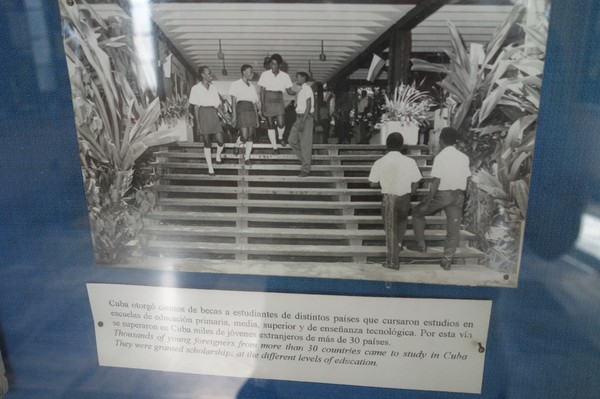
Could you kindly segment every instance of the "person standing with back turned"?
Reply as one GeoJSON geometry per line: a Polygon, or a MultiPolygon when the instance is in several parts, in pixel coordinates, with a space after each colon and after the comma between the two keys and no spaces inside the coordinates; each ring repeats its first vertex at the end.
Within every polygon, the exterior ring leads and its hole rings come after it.
{"type": "Polygon", "coordinates": [[[462,220],[465,194],[471,175],[469,164],[469,158],[455,147],[459,137],[458,131],[451,127],[445,127],[440,133],[439,139],[441,150],[434,160],[431,175],[434,179],[426,198],[414,207],[412,214],[416,244],[415,246],[407,246],[408,249],[423,252],[427,250],[424,238],[425,224],[425,216],[437,213],[441,210],[445,211],[447,222],[447,233],[445,239],[443,256],[440,266],[445,270],[450,270],[460,237],[460,227],[462,220]]]}
{"type": "Polygon", "coordinates": [[[416,191],[418,183],[422,177],[419,169],[414,159],[401,154],[404,140],[400,133],[396,132],[389,134],[386,141],[388,153],[374,163],[368,179],[371,187],[380,186],[383,194],[381,208],[386,238],[386,262],[382,266],[392,269],[399,269],[399,254],[406,229],[408,215],[411,207],[410,203],[411,197],[416,191]]]}

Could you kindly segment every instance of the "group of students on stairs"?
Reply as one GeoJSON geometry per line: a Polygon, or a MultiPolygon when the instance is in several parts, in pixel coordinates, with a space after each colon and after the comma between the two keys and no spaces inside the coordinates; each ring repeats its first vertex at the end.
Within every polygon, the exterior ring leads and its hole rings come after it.
{"type": "Polygon", "coordinates": [[[253,143],[256,135],[256,128],[260,126],[260,116],[266,120],[268,135],[274,154],[278,154],[277,135],[282,142],[285,129],[285,109],[283,92],[296,96],[296,118],[287,140],[290,146],[299,159],[302,165],[300,176],[307,176],[310,171],[312,148],[313,120],[314,107],[313,92],[308,82],[310,77],[306,72],[297,72],[296,83],[301,89],[297,92],[292,89],[293,84],[288,74],[279,68],[283,61],[279,54],[273,54],[270,58],[270,68],[262,73],[258,82],[260,89],[260,99],[254,87],[250,82],[254,74],[252,66],[248,64],[241,65],[241,78],[231,84],[229,93],[232,98],[233,111],[231,118],[223,111],[221,97],[212,82],[213,78],[210,68],[204,66],[199,69],[200,82],[191,88],[189,102],[194,108],[194,115],[196,122],[196,131],[204,145],[204,153],[209,175],[215,175],[211,155],[212,140],[216,138],[217,146],[215,161],[217,164],[222,163],[221,157],[224,147],[224,140],[219,117],[241,131],[235,147],[244,146],[245,165],[249,166],[253,143]]]}
{"type": "MultiPolygon", "coordinates": [[[[199,69],[200,82],[191,88],[189,102],[194,108],[197,131],[204,145],[204,154],[210,175],[215,175],[211,155],[212,138],[216,138],[217,144],[215,163],[222,163],[221,156],[225,146],[220,117],[241,131],[235,147],[244,146],[245,165],[250,166],[250,156],[261,116],[266,120],[268,135],[274,154],[278,154],[277,137],[283,143],[285,127],[285,109],[283,92],[296,96],[296,119],[286,140],[302,164],[299,177],[306,177],[310,173],[312,154],[314,101],[312,89],[308,83],[309,75],[299,71],[296,76],[299,92],[292,90],[293,84],[288,74],[279,68],[283,61],[279,54],[273,54],[270,58],[270,68],[262,73],[258,82],[260,89],[260,98],[250,81],[254,74],[252,66],[248,64],[241,65],[241,78],[231,84],[229,93],[232,98],[233,111],[231,120],[223,110],[221,97],[212,83],[213,76],[209,67],[204,66],[199,69]]],[[[468,157],[454,147],[458,139],[458,132],[452,128],[444,128],[439,138],[442,151],[435,157],[431,173],[433,180],[426,198],[412,208],[415,244],[406,246],[410,251],[427,252],[425,240],[425,216],[444,211],[447,219],[447,232],[444,243],[444,251],[440,266],[449,271],[459,243],[465,192],[471,175],[468,157]]],[[[399,269],[399,257],[411,207],[411,200],[422,177],[415,160],[401,153],[404,141],[400,132],[389,134],[386,142],[388,153],[374,163],[369,176],[371,187],[380,187],[383,195],[381,208],[386,238],[386,261],[382,266],[392,269],[399,269]]]]}

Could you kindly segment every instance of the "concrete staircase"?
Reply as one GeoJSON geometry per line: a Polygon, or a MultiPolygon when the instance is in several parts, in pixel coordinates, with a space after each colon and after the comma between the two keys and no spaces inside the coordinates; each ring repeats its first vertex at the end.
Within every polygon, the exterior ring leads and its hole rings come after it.
{"type": "MultiPolygon", "coordinates": [[[[311,176],[299,178],[299,163],[289,147],[282,148],[280,155],[273,155],[269,145],[256,143],[249,167],[244,165],[242,154],[235,156],[229,143],[223,155],[223,165],[213,163],[217,176],[209,176],[202,152],[202,143],[176,143],[160,149],[156,154],[159,175],[159,207],[147,216],[142,236],[148,256],[250,260],[320,262],[382,262],[385,258],[385,239],[380,212],[380,191],[369,187],[367,177],[373,162],[386,152],[383,146],[361,145],[314,145],[311,176]]],[[[427,218],[426,238],[429,248],[427,254],[405,250],[401,253],[402,261],[432,263],[440,259],[445,235],[445,216],[441,214],[427,218]]],[[[414,201],[420,200],[429,188],[430,157],[423,145],[406,148],[407,154],[416,159],[424,177],[414,201]]],[[[484,256],[482,252],[468,246],[474,237],[471,233],[461,232],[461,245],[456,256],[457,262],[475,263],[484,256]]],[[[414,239],[409,217],[409,227],[404,242],[414,239]]]]}

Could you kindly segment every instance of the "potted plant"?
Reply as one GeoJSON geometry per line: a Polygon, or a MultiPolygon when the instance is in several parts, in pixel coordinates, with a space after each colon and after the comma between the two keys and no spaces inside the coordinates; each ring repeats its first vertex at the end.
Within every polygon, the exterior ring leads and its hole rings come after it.
{"type": "Polygon", "coordinates": [[[447,53],[451,61],[447,64],[435,64],[412,58],[412,70],[445,74],[444,79],[438,83],[448,94],[452,106],[449,110],[449,123],[461,133],[461,150],[469,156],[473,175],[465,215],[466,228],[477,235],[477,246],[486,253],[489,266],[495,270],[506,272],[516,272],[520,241],[527,208],[531,164],[537,124],[548,29],[548,20],[544,13],[523,14],[526,9],[517,5],[498,27],[485,47],[479,50],[472,45],[468,48],[454,24],[447,22],[454,51],[447,53]],[[509,40],[516,24],[522,29],[518,39],[509,40]]]}
{"type": "Polygon", "coordinates": [[[138,251],[141,245],[137,235],[143,226],[143,217],[156,204],[155,185],[156,177],[152,170],[147,170],[148,160],[143,160],[149,149],[174,141],[171,129],[161,129],[157,128],[161,102],[155,96],[138,56],[131,41],[131,20],[118,17],[111,17],[104,19],[88,6],[69,6],[65,0],[61,0],[60,6],[64,37],[64,47],[71,85],[71,89],[89,217],[97,263],[112,264],[123,262],[138,251]]]}
{"type": "Polygon", "coordinates": [[[178,141],[193,141],[192,132],[192,116],[189,110],[189,105],[187,96],[183,95],[176,95],[169,98],[161,104],[161,110],[159,116],[159,126],[162,128],[171,128],[178,141]]]}
{"type": "Polygon", "coordinates": [[[433,99],[425,92],[418,90],[414,82],[409,85],[403,83],[397,86],[391,99],[385,94],[385,102],[381,119],[381,128],[380,143],[384,145],[388,135],[393,132],[398,132],[402,133],[405,144],[414,145],[418,143],[418,129],[429,117],[429,111],[433,104],[433,99]]]}

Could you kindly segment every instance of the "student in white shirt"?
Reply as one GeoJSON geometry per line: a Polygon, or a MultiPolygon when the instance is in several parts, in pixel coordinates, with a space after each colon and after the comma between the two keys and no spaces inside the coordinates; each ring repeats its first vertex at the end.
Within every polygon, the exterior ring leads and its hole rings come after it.
{"type": "Polygon", "coordinates": [[[254,86],[249,82],[254,74],[252,66],[248,64],[241,65],[241,79],[235,81],[231,84],[229,93],[232,97],[233,109],[233,120],[232,125],[240,129],[241,138],[241,142],[245,143],[245,164],[250,166],[250,157],[255,136],[255,131],[258,126],[258,110],[259,100],[257,92],[254,86]]]}
{"type": "Polygon", "coordinates": [[[297,78],[297,83],[301,88],[297,95],[296,104],[296,120],[291,129],[288,141],[292,149],[298,157],[302,165],[299,177],[307,177],[310,171],[312,156],[314,108],[313,92],[308,82],[310,76],[305,72],[298,72],[296,76],[297,78]]]}
{"type": "Polygon", "coordinates": [[[283,61],[279,54],[272,54],[270,61],[270,69],[262,73],[258,83],[261,88],[260,95],[262,116],[266,118],[269,138],[275,154],[279,152],[276,141],[275,128],[277,128],[279,139],[282,140],[285,128],[285,108],[283,96],[283,92],[287,92],[290,96],[296,94],[292,89],[293,84],[288,74],[280,70],[279,68],[283,61]]]}
{"type": "Polygon", "coordinates": [[[213,76],[210,69],[206,66],[199,67],[200,82],[192,87],[189,98],[189,104],[194,105],[194,116],[196,120],[197,132],[201,138],[204,145],[204,153],[210,175],[215,176],[211,155],[212,138],[214,136],[217,142],[216,163],[222,163],[221,156],[224,146],[224,138],[219,115],[226,120],[228,119],[223,110],[221,98],[218,91],[214,85],[212,85],[213,76]]]}
{"type": "Polygon", "coordinates": [[[434,179],[426,198],[413,209],[413,222],[415,237],[417,245],[412,247],[407,245],[408,249],[425,252],[427,247],[424,240],[425,222],[425,216],[444,210],[447,220],[447,234],[445,239],[443,256],[440,266],[445,270],[450,270],[453,259],[460,240],[460,230],[463,214],[463,205],[465,197],[465,192],[471,176],[468,157],[455,148],[459,135],[455,128],[450,127],[442,128],[439,138],[441,150],[434,160],[431,175],[434,179]]]}
{"type": "Polygon", "coordinates": [[[374,163],[368,179],[371,187],[380,186],[383,195],[381,208],[386,238],[386,262],[382,266],[392,269],[399,269],[399,254],[406,229],[411,197],[416,191],[417,185],[422,177],[415,160],[402,154],[401,151],[404,141],[401,133],[395,132],[387,136],[386,143],[388,153],[374,163]]]}

